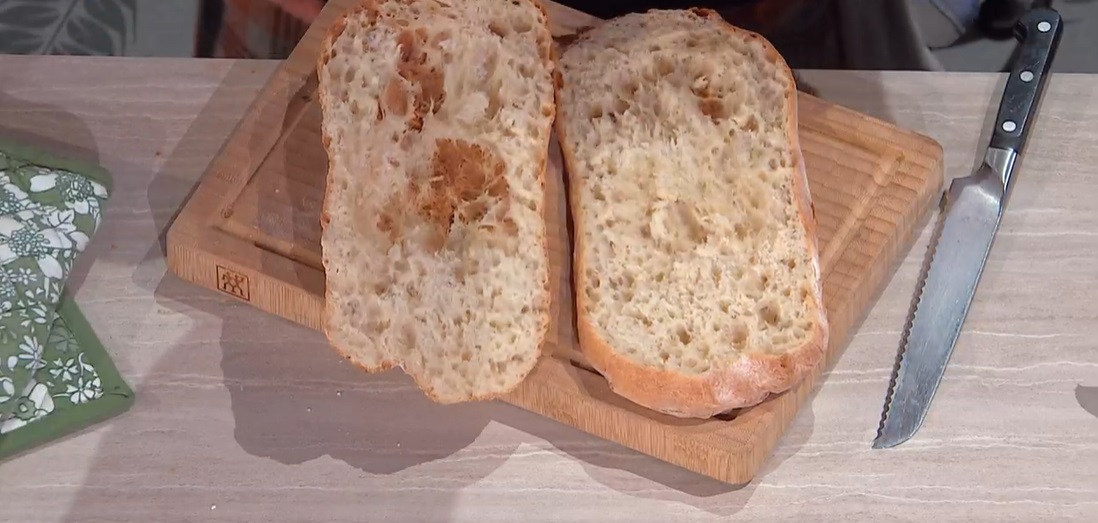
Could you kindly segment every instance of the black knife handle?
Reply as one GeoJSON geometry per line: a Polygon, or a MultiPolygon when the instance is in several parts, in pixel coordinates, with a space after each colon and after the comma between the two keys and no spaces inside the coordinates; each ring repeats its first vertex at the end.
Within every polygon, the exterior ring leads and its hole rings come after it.
{"type": "Polygon", "coordinates": [[[989,146],[1014,151],[1020,154],[1025,144],[1040,99],[1046,86],[1049,73],[1062,33],[1062,20],[1057,11],[1049,8],[1035,8],[1024,14],[1015,27],[1015,35],[1020,41],[1010,75],[1007,80],[989,146]]]}

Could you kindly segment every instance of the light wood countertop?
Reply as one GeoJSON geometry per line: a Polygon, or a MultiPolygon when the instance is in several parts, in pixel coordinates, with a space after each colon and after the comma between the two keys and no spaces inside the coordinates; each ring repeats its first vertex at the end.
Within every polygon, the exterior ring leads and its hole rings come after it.
{"type": "MultiPolygon", "coordinates": [[[[83,310],[138,396],[133,410],[93,429],[0,464],[0,520],[25,522],[342,521],[458,522],[571,521],[1098,521],[1098,304],[1098,75],[1054,75],[973,308],[928,418],[915,438],[894,450],[871,450],[890,371],[928,237],[927,227],[876,306],[755,481],[738,488],[703,478],[501,403],[444,407],[433,405],[399,372],[365,376],[331,351],[321,335],[168,276],[159,237],[229,132],[277,64],[272,62],[0,56],[0,131],[78,158],[96,160],[112,171],[117,183],[101,228],[71,281],[83,310]]],[[[968,174],[981,150],[1004,77],[991,74],[807,71],[800,76],[824,98],[932,136],[945,147],[947,177],[968,174]]]]}

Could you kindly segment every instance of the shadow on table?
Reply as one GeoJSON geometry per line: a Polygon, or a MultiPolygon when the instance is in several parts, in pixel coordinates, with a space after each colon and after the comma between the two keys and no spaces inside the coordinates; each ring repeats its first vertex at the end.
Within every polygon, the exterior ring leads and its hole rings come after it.
{"type": "MultiPolygon", "coordinates": [[[[442,408],[425,399],[397,372],[367,378],[328,348],[322,335],[283,321],[272,322],[264,313],[227,297],[164,274],[167,229],[208,165],[195,158],[213,158],[236,123],[225,114],[244,114],[238,90],[243,77],[254,74],[253,65],[243,62],[232,69],[167,159],[165,164],[144,190],[158,235],[134,270],[133,284],[153,294],[159,306],[189,319],[193,329],[147,371],[145,381],[133,383],[138,401],[129,414],[113,421],[95,463],[111,463],[111,477],[99,477],[94,463],[85,484],[98,487],[81,491],[69,520],[82,522],[92,514],[112,514],[113,501],[101,494],[104,485],[120,485],[119,468],[136,477],[151,470],[173,479],[157,481],[167,488],[142,491],[140,504],[156,521],[181,520],[211,515],[213,499],[237,498],[238,503],[224,502],[219,513],[225,516],[261,495],[278,496],[279,486],[260,478],[245,478],[251,487],[242,491],[214,492],[193,484],[218,475],[217,462],[240,457],[217,454],[216,434],[201,428],[206,413],[187,396],[187,389],[163,385],[164,380],[198,380],[195,386],[206,387],[197,376],[212,374],[195,367],[209,355],[195,355],[193,340],[221,339],[220,387],[227,391],[233,415],[233,438],[246,453],[286,465],[301,465],[327,456],[376,477],[397,474],[452,455],[469,446],[489,422],[492,405],[484,404],[442,408]],[[147,454],[126,448],[127,435],[142,430],[147,448],[149,440],[173,447],[170,452],[147,454]],[[149,435],[150,427],[162,427],[163,434],[149,435]],[[256,332],[256,322],[263,322],[264,330],[256,332]],[[181,418],[193,420],[193,425],[179,423],[181,418]]],[[[508,446],[488,449],[424,479],[444,483],[434,488],[408,489],[359,483],[369,509],[399,514],[415,509],[423,521],[448,521],[461,488],[488,475],[509,457],[520,441],[508,446]]],[[[355,506],[366,502],[343,494],[355,485],[340,485],[334,493],[355,506]]],[[[226,467],[224,474],[242,470],[240,465],[226,467]]],[[[296,500],[304,494],[287,493],[296,500]]]]}
{"type": "MultiPolygon", "coordinates": [[[[519,432],[548,441],[554,449],[579,461],[590,478],[616,491],[641,498],[678,502],[724,517],[740,510],[755,491],[753,485],[733,486],[684,470],[502,402],[482,402],[444,406],[433,403],[399,370],[367,375],[332,350],[320,333],[271,317],[249,306],[216,298],[213,293],[167,277],[158,287],[157,303],[193,317],[197,311],[220,322],[221,366],[235,421],[234,438],[246,453],[288,465],[300,465],[326,456],[373,475],[392,475],[395,482],[445,483],[445,488],[409,490],[399,502],[425,510],[424,521],[447,521],[456,495],[501,467],[522,443],[536,443],[519,432]],[[492,445],[472,445],[492,421],[517,430],[492,433],[492,445]]],[[[763,476],[793,454],[811,436],[812,412],[806,409],[785,437],[785,449],[768,464],[763,476]]],[[[551,477],[529,482],[552,484],[551,477]]]]}
{"type": "MultiPolygon", "coordinates": [[[[66,158],[93,165],[101,165],[107,162],[100,156],[99,147],[94,134],[79,116],[57,107],[19,99],[7,94],[8,87],[6,83],[0,83],[0,136],[8,140],[41,150],[52,156],[66,158]]],[[[110,241],[103,238],[110,235],[110,216],[119,195],[124,196],[127,191],[127,180],[118,176],[117,161],[110,159],[115,168],[111,170],[114,186],[104,209],[104,222],[94,236],[86,251],[80,255],[67,278],[64,289],[71,295],[80,289],[90,267],[109,250],[110,241]]],[[[8,78],[19,79],[22,75],[17,71],[8,71],[8,78]]],[[[154,133],[157,125],[136,124],[154,133]]]]}
{"type": "MultiPolygon", "coordinates": [[[[38,148],[58,156],[108,167],[113,183],[109,199],[104,206],[102,222],[85,251],[78,257],[63,288],[67,294],[74,295],[82,288],[90,270],[96,263],[136,264],[142,259],[140,254],[117,250],[118,244],[126,240],[118,236],[119,220],[132,219],[132,215],[126,215],[126,211],[118,212],[126,200],[138,198],[145,189],[143,183],[137,188],[132,178],[124,173],[148,172],[153,166],[128,164],[125,159],[109,158],[100,158],[94,143],[95,137],[77,116],[61,113],[50,107],[19,101],[18,105],[25,111],[40,114],[44,119],[41,128],[13,131],[0,126],[0,132],[12,139],[38,148]]],[[[134,124],[147,132],[146,138],[153,143],[163,139],[163,131],[156,123],[146,122],[134,124]]],[[[84,306],[84,313],[90,321],[95,319],[96,312],[84,306]]],[[[0,94],[0,108],[12,101],[0,94]]]]}
{"type": "MultiPolygon", "coordinates": [[[[722,517],[737,513],[749,501],[758,482],[796,452],[811,437],[813,422],[811,403],[806,404],[785,436],[781,447],[753,484],[736,487],[705,478],[500,402],[469,404],[443,407],[428,401],[399,370],[367,376],[334,353],[320,334],[284,321],[277,321],[258,310],[169,276],[161,277],[164,254],[163,235],[196,180],[193,147],[202,148],[211,158],[219,145],[202,121],[226,110],[241,112],[241,107],[224,107],[235,72],[231,73],[146,191],[160,238],[134,272],[134,283],[153,292],[159,305],[189,318],[196,327],[185,339],[220,338],[222,386],[228,393],[234,420],[234,439],[246,453],[286,465],[301,465],[327,456],[371,475],[393,477],[385,499],[372,498],[369,504],[392,503],[426,512],[421,520],[448,521],[462,489],[479,481],[501,466],[527,438],[498,436],[496,446],[469,447],[493,421],[548,441],[555,449],[579,461],[590,478],[611,489],[634,497],[682,503],[722,517]],[[400,490],[399,485],[413,475],[438,484],[436,488],[400,490]]],[[[144,493],[139,506],[153,519],[182,518],[196,507],[179,507],[183,500],[199,497],[187,482],[201,479],[222,458],[200,442],[178,441],[179,434],[163,434],[163,442],[186,449],[187,463],[164,462],[163,455],[132,455],[126,448],[128,436],[139,427],[147,431],[164,412],[193,414],[194,424],[202,424],[204,414],[181,395],[171,395],[142,383],[133,383],[139,397],[133,411],[113,422],[98,451],[97,463],[112,463],[112,475],[124,459],[136,477],[153,469],[178,478],[179,488],[144,493]]],[[[146,373],[150,376],[180,376],[193,367],[196,356],[184,340],[146,373]]],[[[107,512],[114,501],[99,495],[96,488],[83,489],[68,520],[83,522],[90,513],[107,512]]],[[[96,476],[100,467],[93,465],[86,486],[123,479],[96,476]]],[[[248,483],[262,489],[263,478],[247,478],[248,483]]],[[[552,477],[532,480],[552,483],[552,477]]]]}
{"type": "MultiPolygon", "coordinates": [[[[48,154],[106,168],[111,175],[113,188],[103,210],[103,221],[86,249],[77,259],[64,285],[65,294],[75,295],[83,286],[89,271],[95,264],[103,262],[110,263],[135,264],[142,258],[115,251],[117,224],[133,217],[119,207],[127,206],[124,202],[143,199],[147,188],[147,178],[133,175],[153,170],[155,165],[135,165],[126,158],[103,157],[95,135],[79,114],[70,111],[93,113],[97,109],[93,101],[84,99],[82,107],[61,107],[18,98],[10,95],[10,91],[31,91],[42,88],[26,80],[41,77],[30,68],[37,62],[18,60],[0,78],[0,137],[41,150],[48,154]]],[[[147,117],[133,114],[127,116],[132,127],[143,129],[143,143],[158,144],[164,140],[164,127],[147,117]]],[[[91,320],[95,319],[95,311],[85,306],[83,313],[91,320]]]]}
{"type": "Polygon", "coordinates": [[[54,107],[18,99],[5,93],[4,86],[0,84],[0,133],[4,138],[49,152],[53,155],[75,159],[96,165],[100,161],[98,149],[94,136],[86,124],[77,116],[54,107]],[[26,117],[9,117],[4,115],[8,112],[31,114],[35,115],[35,125],[27,125],[30,119],[26,117]],[[61,130],[64,134],[58,135],[51,132],[43,133],[42,129],[61,130]]]}

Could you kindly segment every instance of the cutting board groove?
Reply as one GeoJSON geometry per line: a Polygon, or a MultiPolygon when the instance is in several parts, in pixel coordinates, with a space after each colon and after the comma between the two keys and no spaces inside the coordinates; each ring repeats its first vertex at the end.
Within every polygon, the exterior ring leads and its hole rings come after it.
{"type": "MultiPolygon", "coordinates": [[[[730,483],[746,483],[758,472],[794,415],[807,399],[824,367],[833,363],[912,242],[915,229],[942,188],[942,149],[935,141],[802,93],[799,97],[799,131],[817,217],[824,277],[824,297],[832,332],[827,358],[806,381],[758,406],[710,420],[683,420],[647,411],[610,392],[604,379],[586,366],[575,333],[563,167],[554,139],[547,176],[547,197],[554,215],[549,219],[554,321],[547,342],[552,350],[519,389],[504,399],[508,402],[693,471],[730,483]]],[[[324,32],[340,12],[356,4],[358,0],[333,0],[262,91],[217,156],[168,232],[168,265],[180,278],[238,298],[261,309],[317,330],[321,327],[324,285],[319,220],[328,163],[321,143],[314,65],[324,32]]],[[[561,38],[598,23],[596,18],[547,2],[554,35],[561,38]]]]}

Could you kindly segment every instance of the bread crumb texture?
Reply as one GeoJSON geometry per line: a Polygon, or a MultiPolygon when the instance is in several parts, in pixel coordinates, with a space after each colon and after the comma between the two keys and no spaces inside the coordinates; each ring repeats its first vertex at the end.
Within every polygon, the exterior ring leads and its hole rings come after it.
{"type": "Polygon", "coordinates": [[[710,11],[652,11],[622,16],[582,35],[561,57],[558,125],[568,161],[577,227],[577,281],[580,319],[596,339],[583,348],[619,393],[647,406],[675,415],[706,416],[761,401],[768,393],[786,389],[820,359],[826,337],[814,227],[797,141],[793,78],[780,56],[761,37],[732,28],[710,11]]]}
{"type": "Polygon", "coordinates": [[[325,330],[334,346],[368,371],[401,365],[434,400],[446,403],[493,397],[513,389],[536,365],[548,324],[549,296],[543,178],[553,112],[551,38],[544,12],[529,0],[392,0],[368,1],[335,24],[317,66],[323,115],[322,128],[329,166],[322,246],[327,281],[325,330]]]}

